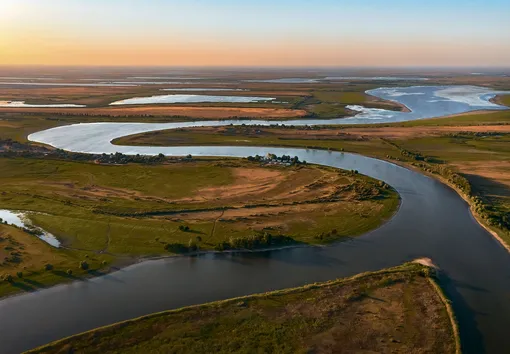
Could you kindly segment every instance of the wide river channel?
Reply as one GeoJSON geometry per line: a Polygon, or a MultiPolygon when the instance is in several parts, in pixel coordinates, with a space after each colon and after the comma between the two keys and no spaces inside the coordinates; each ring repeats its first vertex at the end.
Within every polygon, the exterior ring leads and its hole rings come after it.
{"type": "MultiPolygon", "coordinates": [[[[185,154],[242,157],[269,152],[294,156],[311,163],[347,169],[356,169],[361,173],[386,182],[395,188],[402,198],[402,205],[396,215],[382,227],[360,237],[325,247],[307,247],[248,253],[213,254],[191,257],[179,257],[143,262],[103,276],[8,298],[0,301],[0,353],[17,353],[54,340],[100,326],[158,311],[238,296],[318,282],[397,265],[421,257],[429,257],[442,269],[444,285],[459,320],[464,353],[501,353],[510,351],[510,254],[474,220],[467,205],[456,192],[432,178],[387,162],[354,154],[289,148],[207,146],[197,147],[137,147],[115,146],[110,143],[112,139],[132,133],[194,125],[257,124],[272,124],[264,121],[220,121],[210,122],[150,124],[146,123],[115,123],[81,124],[55,128],[30,135],[29,139],[72,151],[181,155],[185,154]]],[[[478,87],[411,87],[369,92],[381,98],[393,99],[407,106],[413,112],[365,111],[357,119],[349,118],[353,123],[382,122],[425,118],[480,109],[502,109],[487,100],[495,95],[478,87]]],[[[286,124],[318,124],[313,120],[301,120],[286,124]]]]}

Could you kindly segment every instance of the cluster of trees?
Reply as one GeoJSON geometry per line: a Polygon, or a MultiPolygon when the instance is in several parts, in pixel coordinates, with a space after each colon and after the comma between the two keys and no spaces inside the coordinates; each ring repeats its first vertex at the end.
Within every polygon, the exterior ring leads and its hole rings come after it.
{"type": "Polygon", "coordinates": [[[22,254],[16,251],[11,251],[8,256],[5,256],[2,263],[1,261],[0,264],[1,265],[4,263],[20,263],[22,260],[21,255],[22,254]]]}
{"type": "Polygon", "coordinates": [[[448,133],[444,135],[444,136],[462,139],[483,138],[483,137],[500,136],[507,135],[510,133],[498,132],[469,132],[467,131],[465,132],[448,133]]]}
{"type": "MultiPolygon", "coordinates": [[[[11,150],[26,150],[30,145],[12,140],[13,139],[0,139],[0,147],[1,145],[4,149],[11,150]]],[[[40,148],[45,149],[47,148],[42,148],[42,147],[40,148]]]]}
{"type": "Polygon", "coordinates": [[[306,161],[300,161],[298,156],[291,157],[290,155],[286,155],[278,156],[275,154],[269,153],[265,156],[256,155],[254,156],[249,156],[246,158],[250,161],[265,162],[270,161],[274,161],[284,163],[288,163],[293,165],[300,164],[306,164],[306,161]]]}
{"type": "Polygon", "coordinates": [[[139,155],[141,154],[133,155],[127,155],[117,152],[114,154],[104,154],[104,153],[97,158],[96,159],[97,162],[105,164],[123,164],[132,163],[155,164],[165,161],[165,155],[161,154],[161,153],[155,156],[139,155]]]}
{"type": "Polygon", "coordinates": [[[481,216],[489,225],[498,227],[506,230],[510,230],[510,216],[506,213],[496,209],[489,203],[485,203],[483,199],[475,195],[469,180],[460,174],[453,171],[445,165],[429,165],[421,163],[416,165],[428,172],[438,174],[447,179],[449,182],[468,196],[474,204],[474,208],[477,214],[481,216]]]}
{"type": "Polygon", "coordinates": [[[506,230],[510,230],[510,215],[505,212],[497,210],[494,206],[484,203],[480,197],[475,196],[471,198],[474,204],[474,208],[477,214],[481,216],[489,225],[498,227],[506,230]]]}
{"type": "MultiPolygon", "coordinates": [[[[247,129],[258,128],[262,129],[267,128],[276,128],[302,130],[323,130],[321,129],[334,130],[339,128],[332,127],[327,125],[297,125],[299,126],[294,125],[278,124],[263,125],[257,124],[251,124],[249,125],[243,124],[235,126],[232,123],[228,126],[234,127],[239,131],[243,131],[243,128],[249,128],[247,129]]],[[[312,112],[311,115],[303,117],[317,117],[318,115],[312,112]]],[[[252,117],[247,119],[253,119],[252,117]]]]}
{"type": "MultiPolygon", "coordinates": [[[[14,277],[10,274],[3,274],[0,278],[2,280],[6,282],[13,283],[14,281],[14,277]]],[[[23,272],[19,271],[17,273],[16,271],[16,275],[19,279],[23,278],[23,272]]]]}
{"type": "MultiPolygon", "coordinates": [[[[16,157],[39,158],[49,157],[52,158],[76,161],[94,161],[105,164],[125,164],[130,163],[157,164],[166,161],[166,157],[161,153],[155,156],[139,155],[127,155],[119,152],[108,154],[90,154],[70,152],[60,149],[50,149],[43,147],[17,142],[10,139],[5,140],[0,140],[0,155],[8,157],[16,157]]],[[[191,155],[187,155],[185,159],[192,159],[191,155]]]]}
{"type": "MultiPolygon", "coordinates": [[[[14,278],[12,275],[8,274],[4,274],[0,279],[4,281],[12,283],[14,282],[14,278]]],[[[78,267],[82,270],[88,270],[90,267],[89,263],[86,261],[80,261],[78,267]]],[[[52,271],[54,270],[54,266],[50,263],[46,263],[43,267],[45,271],[52,271]]],[[[20,271],[18,271],[15,275],[19,278],[23,278],[24,274],[20,271]]],[[[67,269],[66,273],[70,276],[74,273],[72,269],[67,269]]],[[[106,261],[102,261],[102,265],[106,265],[106,261]]]]}
{"type": "MultiPolygon", "coordinates": [[[[393,146],[399,150],[401,155],[408,158],[418,161],[425,161],[426,157],[421,154],[422,153],[410,151],[400,146],[394,142],[390,140],[382,138],[380,139],[393,146]]],[[[394,157],[392,157],[388,155],[386,157],[391,159],[394,157]]]]}
{"type": "Polygon", "coordinates": [[[241,249],[249,249],[249,250],[273,247],[279,247],[279,246],[295,244],[296,242],[293,238],[288,236],[282,235],[273,235],[267,232],[241,237],[231,237],[228,242],[226,241],[221,242],[215,245],[215,249],[219,251],[241,249]]]}
{"type": "MultiPolygon", "coordinates": [[[[251,250],[295,244],[296,242],[293,238],[283,235],[272,235],[266,232],[242,237],[232,237],[227,241],[221,241],[214,246],[214,249],[218,251],[247,249],[251,250]]],[[[202,240],[200,236],[198,236],[194,239],[190,239],[187,245],[178,242],[165,244],[164,249],[172,253],[181,254],[198,251],[200,248],[200,244],[202,240]]]]}
{"type": "Polygon", "coordinates": [[[190,231],[190,230],[189,226],[185,225],[181,225],[177,228],[181,231],[186,232],[190,231]]]}
{"type": "Polygon", "coordinates": [[[179,254],[186,253],[190,252],[190,248],[187,246],[181,243],[167,243],[163,248],[169,252],[179,254]]]}
{"type": "Polygon", "coordinates": [[[322,232],[316,235],[314,238],[318,240],[325,241],[336,239],[338,233],[337,229],[333,229],[329,232],[322,232]]]}
{"type": "Polygon", "coordinates": [[[355,200],[367,200],[380,198],[385,196],[385,190],[389,188],[389,186],[383,182],[379,182],[377,183],[365,180],[355,180],[354,182],[348,185],[338,188],[338,193],[347,192],[352,192],[351,198],[355,200]]]}

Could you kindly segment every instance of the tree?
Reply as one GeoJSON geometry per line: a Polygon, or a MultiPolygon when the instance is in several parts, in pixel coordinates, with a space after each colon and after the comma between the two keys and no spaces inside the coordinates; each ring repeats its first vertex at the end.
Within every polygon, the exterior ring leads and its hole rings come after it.
{"type": "Polygon", "coordinates": [[[192,239],[190,239],[188,243],[188,247],[189,251],[196,251],[198,248],[194,240],[192,239]]]}
{"type": "Polygon", "coordinates": [[[79,265],[80,269],[84,270],[88,270],[89,268],[89,264],[85,261],[81,261],[79,265]]]}
{"type": "Polygon", "coordinates": [[[172,253],[183,253],[188,252],[188,248],[184,245],[180,243],[169,243],[164,246],[165,250],[166,250],[172,253]]]}

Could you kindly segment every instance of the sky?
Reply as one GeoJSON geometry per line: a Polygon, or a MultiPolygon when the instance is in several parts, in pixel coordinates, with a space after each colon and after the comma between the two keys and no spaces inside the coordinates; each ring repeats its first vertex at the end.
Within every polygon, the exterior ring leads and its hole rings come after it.
{"type": "Polygon", "coordinates": [[[506,66],[510,66],[510,0],[419,0],[352,1],[332,0],[132,0],[0,0],[0,65],[50,65],[233,66],[506,66]]]}

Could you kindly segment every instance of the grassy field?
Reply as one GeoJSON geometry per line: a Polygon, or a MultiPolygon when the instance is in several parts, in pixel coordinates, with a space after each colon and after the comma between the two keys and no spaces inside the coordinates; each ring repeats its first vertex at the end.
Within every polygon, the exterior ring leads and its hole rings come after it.
{"type": "Polygon", "coordinates": [[[113,259],[110,255],[85,252],[76,250],[56,249],[35,237],[15,227],[6,225],[0,224],[0,297],[22,291],[29,292],[63,282],[83,279],[90,276],[102,274],[109,266],[113,259]],[[89,268],[85,270],[79,264],[84,261],[88,263],[89,268]],[[12,276],[12,281],[7,281],[8,276],[12,276]],[[50,265],[53,269],[46,269],[50,265]]]}
{"type": "Polygon", "coordinates": [[[156,314],[98,329],[65,339],[34,350],[29,353],[66,353],[70,352],[109,353],[243,353],[267,352],[290,353],[330,352],[341,353],[364,352],[393,353],[455,353],[457,342],[454,329],[442,296],[430,275],[430,268],[416,264],[406,264],[399,267],[319,284],[206,304],[156,314]]]}
{"type": "Polygon", "coordinates": [[[508,106],[510,106],[510,95],[501,95],[497,101],[499,103],[508,106]]]}
{"type": "MultiPolygon", "coordinates": [[[[47,256],[58,257],[53,262],[60,273],[65,273],[71,262],[76,266],[86,253],[96,265],[102,262],[129,263],[140,257],[169,255],[178,251],[166,246],[178,244],[206,250],[230,248],[259,247],[263,245],[245,245],[249,237],[272,237],[268,244],[279,246],[277,242],[318,244],[358,235],[375,228],[393,215],[399,204],[398,194],[386,186],[366,177],[349,172],[310,165],[273,165],[234,159],[173,160],[157,165],[110,165],[49,159],[1,157],[0,162],[0,208],[25,211],[33,223],[56,236],[67,250],[54,250],[47,256]]],[[[4,272],[13,276],[23,268],[36,277],[41,284],[55,283],[57,278],[48,279],[48,273],[39,274],[46,259],[36,262],[23,259],[0,264],[0,275],[4,272]]],[[[17,236],[34,239],[33,245],[23,246],[27,252],[32,252],[32,247],[41,241],[14,228],[10,234],[13,242],[19,242],[17,236]]],[[[0,295],[22,289],[3,281],[0,285],[0,295]]],[[[8,249],[4,257],[15,251],[8,249]]]]}

